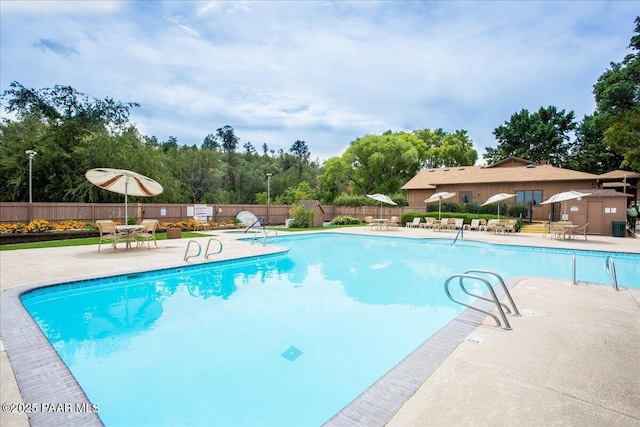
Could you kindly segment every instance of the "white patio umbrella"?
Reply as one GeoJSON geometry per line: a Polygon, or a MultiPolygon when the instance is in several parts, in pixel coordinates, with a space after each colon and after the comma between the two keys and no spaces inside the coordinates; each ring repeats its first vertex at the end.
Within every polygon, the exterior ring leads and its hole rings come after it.
{"type": "Polygon", "coordinates": [[[381,217],[381,213],[382,203],[385,203],[393,205],[398,205],[394,201],[384,194],[376,193],[377,194],[367,195],[367,197],[368,197],[378,201],[380,201],[380,212],[379,217],[381,217]]]}
{"type": "MultiPolygon", "coordinates": [[[[515,194],[503,193],[499,193],[492,196],[485,201],[482,205],[483,206],[493,203],[494,203],[502,201],[516,196],[515,194]]],[[[498,203],[498,220],[500,216],[500,204],[498,203]]]]}
{"type": "Polygon", "coordinates": [[[117,193],[125,195],[125,224],[128,224],[128,195],[135,196],[148,197],[157,195],[162,193],[163,189],[162,185],[152,179],[140,174],[128,170],[107,168],[97,168],[86,171],[85,177],[93,184],[101,188],[117,193]]]}
{"type": "Polygon", "coordinates": [[[434,194],[428,198],[423,202],[428,203],[433,203],[437,201],[439,204],[439,219],[441,219],[441,204],[442,200],[445,200],[453,197],[457,194],[454,192],[439,192],[434,194]]]}
{"type": "MultiPolygon", "coordinates": [[[[543,204],[548,204],[552,203],[565,202],[569,200],[577,199],[583,197],[588,196],[592,193],[583,193],[576,191],[568,191],[566,192],[558,193],[552,196],[548,199],[540,203],[543,204]]],[[[566,203],[563,203],[563,216],[566,215],[566,203]]]]}

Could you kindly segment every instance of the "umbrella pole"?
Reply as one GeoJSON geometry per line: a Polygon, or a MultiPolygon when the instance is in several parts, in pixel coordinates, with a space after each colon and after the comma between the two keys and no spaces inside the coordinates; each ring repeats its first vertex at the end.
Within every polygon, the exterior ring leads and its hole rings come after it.
{"type": "Polygon", "coordinates": [[[128,225],[128,193],[128,177],[126,182],[125,180],[125,221],[124,225],[128,225]]]}
{"type": "Polygon", "coordinates": [[[439,218],[437,219],[441,220],[441,200],[439,200],[439,218]]]}

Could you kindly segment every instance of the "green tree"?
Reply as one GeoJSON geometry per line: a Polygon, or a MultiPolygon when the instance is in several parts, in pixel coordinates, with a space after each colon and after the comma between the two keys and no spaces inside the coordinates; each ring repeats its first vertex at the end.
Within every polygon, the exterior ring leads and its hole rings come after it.
{"type": "Polygon", "coordinates": [[[413,133],[424,142],[425,149],[421,156],[421,165],[427,168],[448,167],[465,166],[474,165],[478,158],[478,153],[473,147],[473,142],[468,135],[466,130],[458,130],[453,134],[446,133],[443,129],[439,128],[435,130],[425,129],[413,131],[413,133]]]}
{"type": "MultiPolygon", "coordinates": [[[[38,152],[38,156],[33,163],[33,199],[40,201],[75,201],[76,187],[85,182],[83,164],[77,157],[76,150],[89,140],[97,138],[116,140],[120,138],[127,139],[127,125],[130,109],[139,105],[135,103],[121,103],[108,98],[102,100],[89,97],[68,86],[57,85],[52,88],[38,89],[29,89],[16,82],[12,82],[9,89],[0,96],[8,113],[14,112],[22,125],[15,125],[11,120],[3,119],[0,140],[1,151],[13,154],[12,160],[19,164],[23,164],[24,149],[32,149],[38,152]],[[18,139],[7,138],[7,131],[17,131],[27,131],[14,136],[18,139]]],[[[13,184],[13,190],[27,188],[28,175],[15,168],[2,178],[13,184]]],[[[13,192],[13,196],[18,200],[25,200],[26,190],[24,195],[13,192]]]]}
{"type": "Polygon", "coordinates": [[[378,192],[383,193],[394,193],[400,191],[400,187],[418,172],[420,165],[420,153],[424,146],[423,142],[415,135],[403,132],[395,133],[388,132],[382,135],[368,135],[355,139],[342,156],[342,165],[339,169],[349,181],[349,184],[356,193],[365,194],[378,192]]]}
{"type": "Polygon", "coordinates": [[[288,151],[296,157],[297,161],[298,180],[301,180],[304,166],[308,164],[310,153],[307,145],[305,141],[296,140],[288,151]]]}
{"type": "Polygon", "coordinates": [[[510,156],[517,156],[535,162],[547,162],[558,167],[566,166],[570,147],[569,140],[569,133],[575,129],[574,115],[573,111],[565,114],[565,110],[558,111],[554,105],[546,108],[541,107],[537,112],[531,114],[525,109],[513,114],[508,122],[496,128],[493,133],[498,141],[498,146],[495,148],[487,147],[486,152],[483,157],[491,163],[496,162],[510,156]]]}
{"type": "Polygon", "coordinates": [[[583,119],[577,126],[575,133],[576,138],[572,146],[567,167],[571,169],[596,174],[602,174],[618,168],[623,160],[622,156],[614,153],[608,145],[604,143],[603,134],[597,127],[593,115],[586,115],[583,119]]]}
{"type": "Polygon", "coordinates": [[[633,51],[625,57],[621,63],[612,62],[609,67],[598,79],[594,87],[594,93],[597,107],[595,116],[596,125],[603,134],[603,142],[624,159],[621,166],[630,168],[636,171],[640,171],[640,115],[640,16],[636,16],[635,21],[635,34],[632,38],[629,47],[633,51]]]}

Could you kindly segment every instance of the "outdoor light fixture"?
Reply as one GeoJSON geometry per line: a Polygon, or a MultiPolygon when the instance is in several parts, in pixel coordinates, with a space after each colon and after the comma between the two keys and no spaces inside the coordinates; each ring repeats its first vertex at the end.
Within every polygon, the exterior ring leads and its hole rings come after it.
{"type": "Polygon", "coordinates": [[[35,155],[37,155],[37,152],[33,150],[26,150],[25,152],[29,157],[29,204],[32,204],[32,160],[35,155]]]}

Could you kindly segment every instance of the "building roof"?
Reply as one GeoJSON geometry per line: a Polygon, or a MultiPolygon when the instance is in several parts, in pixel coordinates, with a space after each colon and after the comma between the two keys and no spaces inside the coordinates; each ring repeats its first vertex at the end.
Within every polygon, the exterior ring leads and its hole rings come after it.
{"type": "Polygon", "coordinates": [[[303,206],[304,208],[308,210],[313,210],[317,205],[324,214],[324,210],[318,200],[304,200],[299,202],[298,203],[298,204],[303,206]]]}
{"type": "Polygon", "coordinates": [[[621,180],[625,178],[639,178],[640,174],[637,173],[632,171],[616,170],[615,170],[599,175],[600,180],[601,179],[610,179],[621,180]]]}
{"type": "Polygon", "coordinates": [[[631,194],[627,194],[611,189],[594,189],[593,188],[589,189],[575,190],[584,193],[589,193],[589,196],[585,197],[625,197],[623,196],[630,197],[634,196],[631,194]]]}
{"type": "Polygon", "coordinates": [[[448,184],[514,182],[562,181],[583,180],[598,180],[598,175],[566,169],[555,167],[547,164],[543,165],[534,163],[515,157],[510,157],[488,166],[473,166],[427,169],[422,170],[401,188],[405,190],[428,189],[438,185],[448,184]]]}

